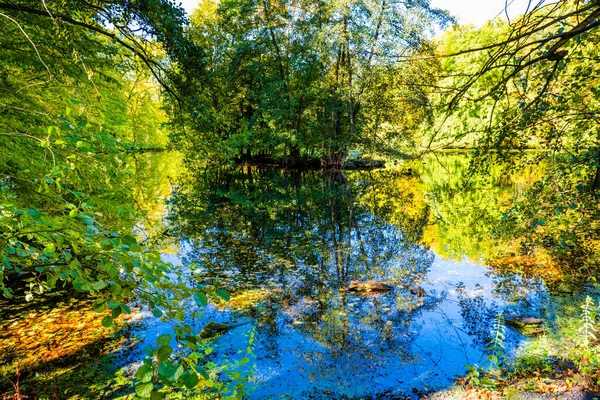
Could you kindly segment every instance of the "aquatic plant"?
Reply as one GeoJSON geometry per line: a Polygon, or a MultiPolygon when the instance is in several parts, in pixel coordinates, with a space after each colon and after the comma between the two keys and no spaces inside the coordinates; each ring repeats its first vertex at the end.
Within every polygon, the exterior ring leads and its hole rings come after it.
{"type": "Polygon", "coordinates": [[[580,319],[580,323],[581,325],[578,331],[580,335],[581,343],[580,341],[582,347],[589,347],[590,343],[598,339],[595,334],[596,330],[595,325],[595,320],[596,314],[594,310],[596,308],[594,303],[591,297],[587,295],[583,303],[580,307],[582,309],[582,313],[580,319]]]}
{"type": "Polygon", "coordinates": [[[503,313],[500,311],[495,316],[491,333],[491,338],[486,347],[491,354],[487,357],[490,362],[490,370],[496,370],[502,367],[506,360],[505,347],[504,343],[505,335],[504,336],[505,328],[505,321],[503,313]]]}

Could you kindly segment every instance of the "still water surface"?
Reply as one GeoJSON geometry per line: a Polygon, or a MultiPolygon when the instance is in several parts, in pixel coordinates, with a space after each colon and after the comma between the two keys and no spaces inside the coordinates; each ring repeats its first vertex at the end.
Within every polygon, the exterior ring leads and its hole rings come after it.
{"type": "MultiPolygon", "coordinates": [[[[491,240],[494,225],[536,171],[523,172],[517,176],[501,175],[464,192],[461,185],[467,164],[463,156],[453,155],[422,163],[366,172],[304,172],[249,168],[188,172],[171,181],[165,222],[178,250],[164,257],[182,266],[199,285],[210,283],[228,290],[232,295],[229,307],[209,306],[201,317],[193,317],[193,325],[200,331],[207,321],[229,322],[237,326],[214,340],[214,361],[235,363],[245,356],[251,334],[255,337],[250,362],[237,368],[251,379],[249,398],[395,398],[405,394],[446,388],[466,371],[465,364],[487,366],[487,347],[495,315],[499,312],[509,315],[550,316],[548,295],[541,282],[514,275],[499,277],[490,273],[485,261],[498,243],[491,240]],[[375,294],[355,294],[344,289],[353,281],[383,281],[395,287],[392,291],[375,294]]],[[[169,331],[170,326],[148,317],[136,333],[144,339],[140,345],[153,345],[157,335],[169,331]]],[[[510,329],[506,331],[505,345],[510,356],[526,338],[510,329]]]]}

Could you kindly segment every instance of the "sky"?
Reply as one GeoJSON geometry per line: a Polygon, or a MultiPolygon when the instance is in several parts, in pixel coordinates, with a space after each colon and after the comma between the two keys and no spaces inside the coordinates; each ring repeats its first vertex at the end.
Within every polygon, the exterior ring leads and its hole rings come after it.
{"type": "MultiPolygon", "coordinates": [[[[504,10],[506,1],[510,3],[508,10],[509,17],[512,19],[522,14],[526,10],[529,0],[436,0],[431,0],[431,5],[435,7],[449,10],[458,20],[459,24],[473,24],[478,26],[490,19],[500,16],[506,18],[504,10]]],[[[181,2],[186,11],[190,14],[199,0],[175,0],[181,2]]],[[[537,2],[532,0],[532,3],[537,2]]]]}
{"type": "MultiPolygon", "coordinates": [[[[499,16],[506,19],[505,6],[505,0],[431,0],[431,5],[435,7],[449,10],[451,14],[455,16],[460,24],[471,24],[479,26],[488,20],[493,19],[499,16]]],[[[507,0],[509,4],[507,8],[508,14],[511,20],[517,17],[525,12],[529,4],[529,0],[507,0]]],[[[538,1],[531,0],[532,8],[538,1]]]]}

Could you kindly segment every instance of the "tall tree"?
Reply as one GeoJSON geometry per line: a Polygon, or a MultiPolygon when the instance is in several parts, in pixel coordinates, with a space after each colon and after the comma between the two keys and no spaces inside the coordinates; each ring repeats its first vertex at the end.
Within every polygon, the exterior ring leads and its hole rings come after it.
{"type": "MultiPolygon", "coordinates": [[[[546,166],[546,175],[532,186],[527,195],[508,216],[512,233],[530,245],[534,243],[553,252],[575,266],[582,268],[596,268],[597,243],[600,231],[598,206],[600,183],[600,134],[597,115],[600,104],[598,54],[600,4],[596,1],[586,2],[563,0],[558,2],[537,4],[520,19],[507,23],[491,23],[476,31],[465,29],[447,34],[443,51],[443,71],[448,75],[440,81],[441,102],[449,104],[449,112],[438,120],[451,123],[446,127],[440,123],[435,131],[453,140],[460,140],[460,135],[470,134],[470,142],[476,146],[472,165],[473,171],[485,171],[493,164],[502,164],[517,168],[535,161],[546,166]],[[530,146],[545,150],[533,156],[523,151],[530,146]],[[458,134],[449,132],[448,127],[462,127],[458,134]]],[[[432,145],[438,136],[430,139],[432,145]]],[[[449,143],[443,139],[439,144],[449,143]]]]}
{"type": "MultiPolygon", "coordinates": [[[[121,314],[130,312],[131,298],[138,300],[158,317],[166,313],[173,320],[175,335],[180,343],[196,350],[200,340],[186,324],[175,322],[182,315],[181,302],[194,297],[200,306],[208,301],[207,293],[217,296],[213,289],[193,289],[173,282],[172,267],[162,261],[160,253],[151,240],[141,240],[137,225],[145,211],[135,201],[124,152],[160,135],[161,112],[158,85],[185,109],[188,97],[182,76],[201,67],[195,62],[195,47],[184,35],[185,13],[168,0],[130,1],[67,1],[43,2],[23,0],[0,4],[0,293],[17,301],[28,300],[65,287],[91,296],[103,326],[110,327],[121,314]]],[[[200,380],[198,358],[172,355],[171,335],[163,335],[137,374],[136,394],[143,398],[164,398],[159,389],[164,386],[194,389],[200,380]]]]}
{"type": "MultiPolygon", "coordinates": [[[[195,148],[208,141],[230,156],[247,156],[261,155],[296,159],[301,156],[318,156],[328,165],[339,165],[352,147],[367,141],[366,131],[373,135],[386,124],[406,122],[394,117],[405,105],[422,104],[425,94],[402,89],[406,84],[422,77],[417,67],[401,65],[410,56],[427,50],[428,33],[436,23],[448,22],[448,14],[430,7],[428,1],[407,2],[363,1],[308,2],[300,0],[277,1],[269,0],[228,0],[218,3],[202,2],[192,18],[191,34],[200,46],[212,45],[213,51],[207,51],[210,68],[202,94],[197,94],[204,111],[209,110],[211,122],[188,134],[187,141],[195,148]],[[383,86],[389,89],[385,104],[388,111],[373,115],[383,86]]],[[[387,130],[401,135],[405,133],[404,126],[387,130]]]]}

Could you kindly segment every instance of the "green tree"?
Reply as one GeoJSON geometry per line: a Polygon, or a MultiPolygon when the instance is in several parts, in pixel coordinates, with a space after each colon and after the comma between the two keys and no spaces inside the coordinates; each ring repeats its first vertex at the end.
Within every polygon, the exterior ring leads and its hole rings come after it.
{"type": "Polygon", "coordinates": [[[210,369],[203,366],[203,341],[183,322],[182,304],[193,297],[201,307],[209,300],[228,296],[209,288],[192,290],[177,280],[173,267],[161,260],[160,247],[153,247],[152,232],[147,229],[145,241],[136,234],[137,224],[145,213],[143,200],[136,204],[126,159],[129,150],[165,144],[160,92],[181,100],[184,94],[178,94],[181,72],[191,68],[194,48],[184,35],[185,12],[168,1],[52,2],[20,1],[0,4],[0,268],[0,289],[3,295],[18,300],[28,300],[62,288],[88,295],[95,300],[93,309],[104,314],[102,324],[108,328],[124,313],[130,312],[129,303],[137,299],[157,317],[164,315],[174,322],[174,336],[161,337],[136,375],[138,379],[135,390],[139,397],[164,398],[164,386],[193,390],[201,382],[213,383],[210,369]],[[185,355],[176,354],[169,345],[172,337],[189,350],[185,355]]]}
{"type": "Polygon", "coordinates": [[[564,1],[548,4],[539,4],[518,20],[509,23],[493,22],[478,30],[467,27],[448,33],[442,46],[442,75],[438,85],[440,104],[447,104],[449,112],[439,115],[434,135],[427,143],[449,146],[453,142],[475,146],[471,171],[485,173],[494,165],[503,165],[510,168],[522,168],[531,162],[544,164],[546,173],[515,206],[506,219],[505,232],[524,241],[525,247],[533,245],[551,252],[572,267],[592,272],[597,269],[598,211],[597,204],[600,181],[597,109],[599,104],[597,54],[599,6],[597,2],[564,1]],[[534,157],[523,151],[530,147],[541,149],[534,157]]]}
{"type": "Polygon", "coordinates": [[[208,144],[217,150],[217,156],[242,158],[256,156],[295,159],[306,156],[320,158],[325,165],[340,165],[351,149],[361,146],[372,149],[383,143],[391,149],[390,141],[404,139],[425,115],[426,93],[410,83],[428,76],[430,68],[422,68],[425,62],[406,63],[408,57],[428,50],[427,32],[437,23],[445,23],[449,19],[443,11],[430,8],[428,1],[401,3],[374,1],[326,2],[230,0],[217,3],[201,2],[192,19],[190,34],[199,46],[208,48],[205,54],[205,79],[194,95],[198,105],[193,113],[196,117],[181,123],[190,130],[181,133],[181,142],[194,152],[208,144]],[[411,110],[411,115],[401,112],[411,110]]]}

